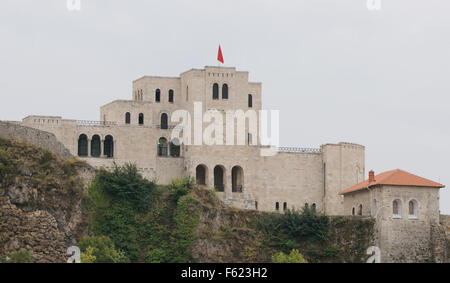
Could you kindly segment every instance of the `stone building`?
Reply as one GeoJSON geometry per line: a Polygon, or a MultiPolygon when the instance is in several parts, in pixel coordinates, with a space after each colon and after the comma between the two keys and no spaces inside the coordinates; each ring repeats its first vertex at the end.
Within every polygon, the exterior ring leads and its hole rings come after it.
{"type": "Polygon", "coordinates": [[[398,169],[375,175],[373,171],[369,171],[369,179],[344,190],[339,194],[344,196],[344,212],[348,215],[370,216],[376,218],[376,237],[381,253],[381,261],[386,262],[415,262],[434,261],[433,246],[434,242],[433,231],[438,228],[440,220],[439,203],[439,190],[445,186],[401,170],[398,169]]]}
{"type": "MultiPolygon", "coordinates": [[[[181,126],[183,137],[196,134],[194,126],[190,134],[182,124],[178,123],[174,113],[181,108],[191,114],[194,123],[198,122],[194,110],[198,106],[204,114],[210,111],[224,113],[233,110],[242,110],[245,114],[262,109],[262,84],[248,81],[248,72],[239,71],[231,67],[206,67],[202,69],[191,69],[176,77],[145,76],[134,81],[131,100],[117,100],[100,107],[100,121],[69,120],[50,116],[29,116],[23,119],[21,125],[51,132],[74,154],[96,167],[112,168],[114,163],[121,164],[128,162],[135,163],[145,177],[156,180],[162,184],[168,184],[172,179],[189,175],[196,178],[197,183],[215,189],[226,203],[241,208],[277,211],[303,207],[305,203],[315,206],[317,210],[332,215],[343,214],[343,197],[337,194],[345,188],[361,182],[364,176],[365,150],[363,146],[350,143],[326,144],[316,148],[277,148],[274,156],[265,156],[261,154],[262,145],[258,134],[254,134],[250,127],[251,117],[244,116],[245,141],[238,145],[218,144],[210,145],[194,142],[190,144],[171,139],[173,130],[181,126]]],[[[234,135],[239,130],[238,126],[233,131],[234,135]]],[[[200,121],[202,128],[208,125],[200,121]]]]}

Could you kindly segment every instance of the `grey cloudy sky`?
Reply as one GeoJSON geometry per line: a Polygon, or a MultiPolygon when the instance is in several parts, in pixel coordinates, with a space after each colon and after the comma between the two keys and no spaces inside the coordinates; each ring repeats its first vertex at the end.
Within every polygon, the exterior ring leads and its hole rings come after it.
{"type": "MultiPolygon", "coordinates": [[[[81,0],[82,8],[80,12],[68,12],[65,0],[1,0],[0,5],[0,120],[19,120],[30,114],[59,115],[65,118],[99,120],[99,106],[116,99],[131,99],[131,81],[143,75],[176,76],[187,69],[215,65],[218,43],[222,44],[226,65],[249,71],[251,80],[263,82],[263,106],[268,109],[279,109],[281,122],[281,145],[291,146],[316,147],[323,143],[345,141],[366,145],[366,171],[373,169],[378,172],[399,168],[450,186],[449,162],[450,158],[449,104],[450,44],[450,2],[446,0],[381,0],[381,11],[368,11],[365,0],[163,0],[157,1],[81,0]]],[[[441,190],[441,211],[450,215],[450,193],[448,188],[441,190]]]]}

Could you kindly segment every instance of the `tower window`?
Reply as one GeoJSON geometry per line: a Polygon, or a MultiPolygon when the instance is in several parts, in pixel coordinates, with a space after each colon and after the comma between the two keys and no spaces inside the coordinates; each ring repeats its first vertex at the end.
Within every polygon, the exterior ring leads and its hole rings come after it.
{"type": "Polygon", "coordinates": [[[228,86],[227,84],[223,84],[222,89],[222,99],[228,99],[228,86]]]}
{"type": "Polygon", "coordinates": [[[168,115],[166,113],[162,113],[161,115],[160,128],[163,129],[168,129],[168,115]]]}
{"type": "Polygon", "coordinates": [[[141,113],[139,115],[138,121],[139,125],[143,125],[144,123],[144,115],[145,114],[141,113]]]}
{"type": "Polygon", "coordinates": [[[410,219],[414,219],[418,218],[418,204],[416,200],[410,200],[409,203],[409,217],[410,219]]]}
{"type": "Polygon", "coordinates": [[[125,122],[126,124],[130,124],[131,116],[130,112],[127,112],[125,115],[125,122]]]}
{"type": "Polygon", "coordinates": [[[399,218],[403,217],[401,216],[402,212],[401,214],[402,209],[401,202],[399,199],[395,199],[397,200],[394,200],[392,205],[393,211],[393,218],[399,218]]]}
{"type": "Polygon", "coordinates": [[[163,137],[159,139],[158,144],[158,156],[165,157],[169,156],[168,155],[168,147],[167,140],[163,137]]]}
{"type": "Polygon", "coordinates": [[[171,90],[169,90],[169,94],[168,101],[171,103],[175,102],[174,101],[174,92],[171,88],[171,90]]]}
{"type": "Polygon", "coordinates": [[[158,102],[159,103],[161,98],[160,95],[161,94],[160,89],[156,89],[155,94],[155,102],[158,102]]]}
{"type": "Polygon", "coordinates": [[[215,100],[219,99],[219,85],[216,83],[214,83],[213,88],[213,94],[212,98],[215,100]]]}
{"type": "Polygon", "coordinates": [[[250,93],[248,96],[248,107],[251,108],[252,108],[253,105],[252,100],[252,96],[250,93]]]}

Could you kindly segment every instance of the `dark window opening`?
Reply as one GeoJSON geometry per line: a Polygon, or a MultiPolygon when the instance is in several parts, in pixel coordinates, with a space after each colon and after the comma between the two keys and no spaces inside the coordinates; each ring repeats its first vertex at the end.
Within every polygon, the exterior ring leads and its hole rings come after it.
{"type": "Polygon", "coordinates": [[[158,151],[158,156],[165,157],[169,156],[168,155],[168,147],[167,140],[164,138],[160,138],[158,142],[158,148],[157,153],[158,151]]]}
{"type": "Polygon", "coordinates": [[[206,174],[207,176],[206,167],[203,165],[198,165],[196,168],[196,183],[199,185],[206,185],[206,174]]]}
{"type": "Polygon", "coordinates": [[[109,158],[112,158],[114,155],[114,141],[112,136],[111,135],[107,135],[105,138],[104,143],[104,155],[109,158]]]}
{"type": "Polygon", "coordinates": [[[234,166],[232,169],[232,192],[236,192],[241,193],[243,192],[244,176],[244,174],[243,169],[239,166],[234,166]]]}
{"type": "Polygon", "coordinates": [[[224,168],[221,166],[219,165],[214,168],[214,187],[215,187],[217,191],[222,192],[224,191],[224,168]]]}
{"type": "Polygon", "coordinates": [[[173,90],[169,90],[169,92],[168,101],[171,103],[175,102],[174,101],[174,92],[173,90]]]}
{"type": "Polygon", "coordinates": [[[170,155],[173,157],[180,157],[180,143],[178,139],[176,138],[174,138],[170,144],[170,155]]]}
{"type": "Polygon", "coordinates": [[[128,111],[125,115],[125,122],[126,124],[130,124],[131,120],[131,115],[128,111]]]}
{"type": "Polygon", "coordinates": [[[141,113],[139,115],[138,121],[139,125],[143,125],[144,123],[144,115],[145,114],[141,113]]]}
{"type": "Polygon", "coordinates": [[[79,137],[78,142],[78,156],[83,157],[87,157],[88,155],[88,140],[86,135],[85,134],[81,134],[79,137]]]}
{"type": "Polygon", "coordinates": [[[223,84],[222,89],[222,99],[228,99],[228,86],[227,84],[223,84]]]}
{"type": "Polygon", "coordinates": [[[161,115],[160,128],[163,129],[168,129],[168,115],[166,113],[162,113],[161,115]]]}
{"type": "Polygon", "coordinates": [[[98,135],[94,135],[92,138],[91,143],[91,156],[94,157],[100,157],[101,151],[101,141],[99,136],[98,135]]]}
{"type": "Polygon", "coordinates": [[[286,211],[287,209],[287,204],[285,201],[283,204],[283,211],[286,211]]]}
{"type": "Polygon", "coordinates": [[[279,202],[276,202],[275,208],[277,212],[278,210],[279,212],[279,202]]]}
{"type": "Polygon", "coordinates": [[[159,103],[161,98],[160,95],[161,91],[160,93],[160,89],[156,89],[155,94],[155,102],[158,102],[159,103]]]}
{"type": "Polygon", "coordinates": [[[219,99],[219,86],[216,82],[213,86],[213,97],[211,97],[215,100],[219,99]]]}
{"type": "Polygon", "coordinates": [[[252,100],[252,96],[250,93],[248,96],[248,106],[250,109],[253,105],[252,100]]]}

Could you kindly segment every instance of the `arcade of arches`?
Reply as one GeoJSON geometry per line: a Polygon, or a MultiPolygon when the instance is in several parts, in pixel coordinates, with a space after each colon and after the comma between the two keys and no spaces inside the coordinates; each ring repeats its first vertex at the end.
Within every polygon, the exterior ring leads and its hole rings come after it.
{"type": "MultiPolygon", "coordinates": [[[[243,193],[244,177],[244,172],[241,166],[235,166],[231,168],[231,178],[230,183],[232,192],[243,193]]],[[[216,165],[213,170],[213,185],[215,189],[219,192],[224,192],[227,183],[226,178],[226,168],[222,165],[216,165]]],[[[196,183],[200,185],[208,185],[208,167],[203,164],[199,164],[196,168],[196,183]]]]}
{"type": "Polygon", "coordinates": [[[106,135],[103,141],[100,136],[96,134],[92,136],[89,141],[87,134],[81,134],[78,139],[78,156],[83,157],[103,157],[110,158],[114,157],[114,138],[110,135],[106,135]]]}

